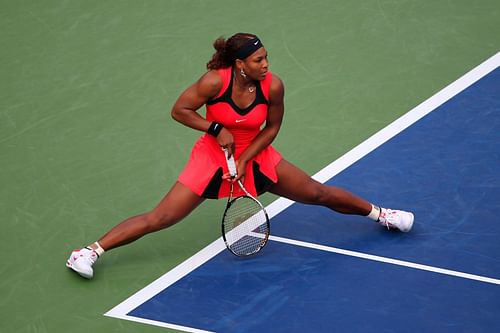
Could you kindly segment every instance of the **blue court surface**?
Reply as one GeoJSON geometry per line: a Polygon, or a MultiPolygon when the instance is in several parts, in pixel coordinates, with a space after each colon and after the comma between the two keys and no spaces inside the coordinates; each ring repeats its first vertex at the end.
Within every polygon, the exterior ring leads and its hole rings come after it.
{"type": "Polygon", "coordinates": [[[413,231],[406,234],[388,230],[362,217],[341,215],[321,207],[303,205],[280,199],[269,206],[272,237],[266,248],[253,258],[241,259],[230,254],[219,239],[198,254],[111,310],[105,315],[191,332],[500,332],[500,118],[500,54],[497,54],[390,125],[317,174],[315,178],[329,184],[343,187],[382,206],[414,211],[416,218],[413,231]]]}

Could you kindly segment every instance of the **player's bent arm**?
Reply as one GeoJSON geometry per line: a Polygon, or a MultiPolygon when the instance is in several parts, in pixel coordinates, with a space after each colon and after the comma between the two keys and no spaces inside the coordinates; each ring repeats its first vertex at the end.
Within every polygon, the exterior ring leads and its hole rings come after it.
{"type": "Polygon", "coordinates": [[[270,88],[269,99],[270,106],[269,104],[268,114],[265,127],[263,130],[267,132],[268,137],[269,141],[268,144],[272,143],[277,135],[280,129],[282,122],[284,114],[284,84],[278,76],[274,75],[273,77],[273,81],[270,88]]]}
{"type": "Polygon", "coordinates": [[[201,107],[209,100],[217,95],[222,87],[222,80],[216,71],[212,70],[204,74],[199,80],[182,92],[172,108],[171,113],[172,118],[181,123],[191,128],[206,132],[210,126],[210,122],[196,112],[201,107]]]}

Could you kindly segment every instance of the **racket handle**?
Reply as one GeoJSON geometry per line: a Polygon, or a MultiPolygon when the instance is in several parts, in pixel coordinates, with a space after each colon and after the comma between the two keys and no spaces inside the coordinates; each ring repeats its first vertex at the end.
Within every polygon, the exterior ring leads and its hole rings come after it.
{"type": "Polygon", "coordinates": [[[230,155],[232,156],[228,158],[228,151],[227,149],[223,149],[225,154],[226,159],[228,168],[230,174],[233,178],[237,176],[237,172],[235,163],[234,159],[234,155],[230,155]]]}

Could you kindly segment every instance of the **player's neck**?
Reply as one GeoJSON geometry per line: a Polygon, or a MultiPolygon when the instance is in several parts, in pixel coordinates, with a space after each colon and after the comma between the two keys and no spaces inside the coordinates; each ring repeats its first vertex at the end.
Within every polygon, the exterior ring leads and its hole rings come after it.
{"type": "Polygon", "coordinates": [[[234,85],[239,89],[242,91],[253,93],[255,91],[256,87],[255,81],[250,79],[250,78],[239,75],[235,72],[233,72],[234,81],[234,85]]]}

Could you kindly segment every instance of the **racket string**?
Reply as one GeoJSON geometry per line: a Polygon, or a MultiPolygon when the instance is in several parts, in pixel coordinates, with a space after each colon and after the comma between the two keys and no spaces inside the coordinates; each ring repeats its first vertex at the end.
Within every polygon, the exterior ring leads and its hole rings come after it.
{"type": "Polygon", "coordinates": [[[224,230],[226,241],[230,249],[237,255],[248,255],[256,252],[266,243],[269,232],[268,221],[267,216],[260,205],[252,199],[248,197],[240,197],[235,199],[227,210],[224,220],[224,230]]]}

